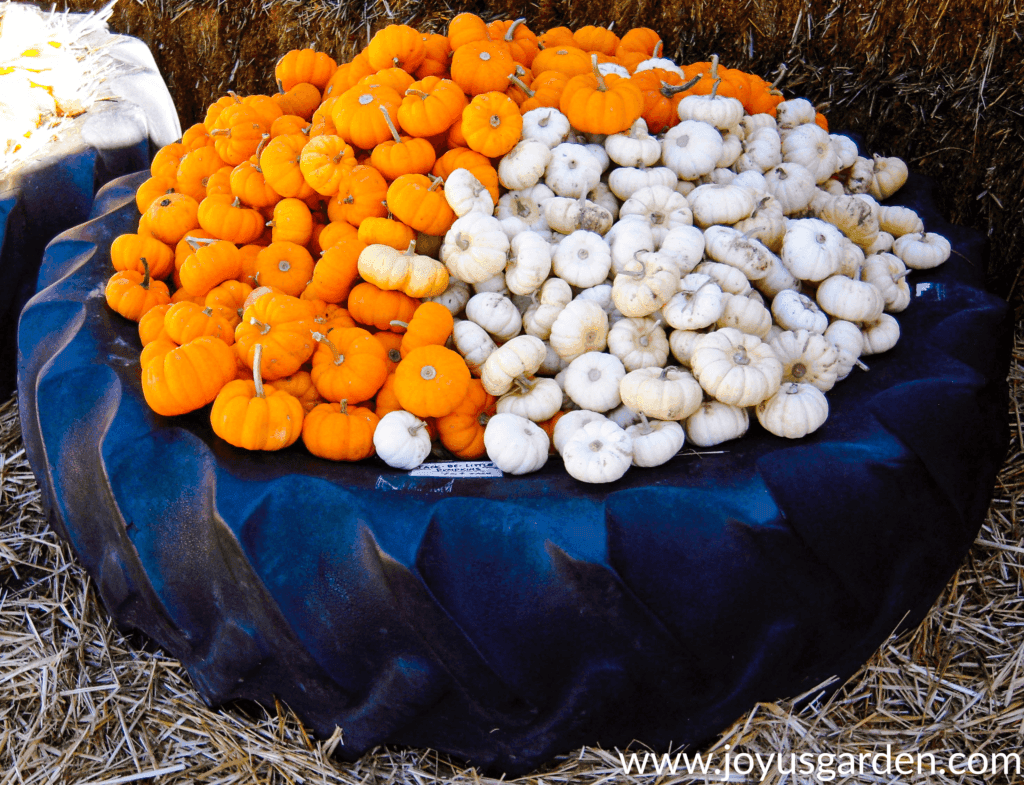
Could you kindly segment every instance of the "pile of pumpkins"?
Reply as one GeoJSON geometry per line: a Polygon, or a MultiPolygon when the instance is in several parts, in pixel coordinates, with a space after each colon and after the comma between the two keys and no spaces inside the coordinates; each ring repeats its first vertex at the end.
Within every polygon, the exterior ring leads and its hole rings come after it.
{"type": "Polygon", "coordinates": [[[584,482],[614,482],[631,467],[662,465],[689,443],[704,448],[743,436],[753,415],[771,434],[799,439],[822,425],[829,411],[825,393],[871,354],[889,350],[900,336],[895,314],[911,302],[906,274],[945,262],[951,247],[908,208],[879,205],[905,182],[908,168],[898,158],[863,157],[848,137],[830,134],[824,119],[805,99],[786,100],[771,84],[712,61],[680,67],[661,56],[658,33],[639,27],[620,37],[603,27],[554,28],[536,36],[522,20],[485,21],[460,13],[443,36],[392,24],[346,65],[312,49],[288,52],[277,64],[278,95],[224,96],[176,143],[161,149],[137,194],[139,229],[114,239],[107,302],[117,312],[139,323],[144,398],[158,415],[174,416],[209,406],[213,432],[240,449],[277,450],[301,440],[312,454],[333,460],[357,461],[375,454],[393,467],[412,470],[433,453],[469,460],[486,457],[507,474],[537,471],[557,451],[570,475],[584,482]]]}

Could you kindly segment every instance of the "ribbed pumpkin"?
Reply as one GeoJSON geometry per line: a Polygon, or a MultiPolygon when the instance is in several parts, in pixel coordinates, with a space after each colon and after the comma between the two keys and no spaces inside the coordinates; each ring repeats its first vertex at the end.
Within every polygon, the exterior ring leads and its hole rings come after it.
{"type": "Polygon", "coordinates": [[[560,100],[559,108],[575,128],[586,133],[607,134],[621,133],[629,128],[642,114],[644,103],[640,89],[628,79],[612,74],[602,75],[598,69],[597,57],[592,55],[592,72],[572,77],[567,83],[560,100]]]}
{"type": "Polygon", "coordinates": [[[371,39],[367,48],[367,54],[371,68],[377,71],[394,66],[411,73],[417,69],[426,56],[426,49],[420,32],[408,25],[400,24],[391,24],[378,31],[371,39]]]}
{"type": "Polygon", "coordinates": [[[490,158],[497,158],[510,151],[520,140],[523,124],[522,117],[516,103],[502,92],[487,92],[475,97],[463,112],[463,120],[462,131],[466,139],[468,147],[490,158]]]}
{"type": "Polygon", "coordinates": [[[436,423],[439,437],[443,445],[457,457],[467,460],[473,460],[486,455],[483,438],[487,420],[496,413],[496,398],[488,393],[479,379],[474,378],[470,380],[466,395],[451,413],[439,418],[436,423]]]}
{"type": "Polygon", "coordinates": [[[366,325],[371,325],[381,330],[389,329],[393,321],[408,322],[420,301],[397,291],[383,290],[368,282],[362,282],[352,288],[347,301],[349,313],[356,322],[366,325]]]}
{"type": "Polygon", "coordinates": [[[298,83],[305,82],[315,85],[318,89],[323,90],[334,74],[338,67],[336,61],[327,54],[307,48],[289,51],[278,60],[275,66],[275,79],[281,92],[288,91],[298,83]]]}
{"type": "Polygon", "coordinates": [[[442,346],[422,346],[411,351],[402,359],[395,371],[395,392],[403,409],[419,417],[442,417],[452,412],[464,398],[468,390],[471,374],[461,355],[442,346]]]}
{"type": "Polygon", "coordinates": [[[113,268],[118,271],[134,270],[144,274],[147,264],[151,278],[164,279],[174,268],[174,252],[170,246],[152,237],[145,237],[132,233],[126,233],[117,236],[111,244],[110,255],[113,268]],[[147,260],[144,266],[142,259],[147,260]]]}
{"type": "Polygon", "coordinates": [[[153,307],[170,302],[169,288],[161,281],[151,279],[148,272],[148,266],[144,261],[144,272],[140,273],[134,270],[127,270],[115,273],[108,281],[105,288],[105,299],[110,307],[125,318],[138,322],[145,313],[153,307]]]}
{"type": "Polygon", "coordinates": [[[394,216],[417,231],[430,235],[440,236],[444,234],[455,220],[455,214],[445,198],[441,179],[419,174],[403,174],[394,180],[387,190],[387,206],[394,216]]]}
{"type": "Polygon", "coordinates": [[[434,297],[445,291],[449,282],[449,273],[445,265],[429,256],[415,253],[415,241],[408,243],[402,253],[393,247],[381,244],[369,245],[359,254],[358,265],[359,274],[367,281],[384,290],[399,290],[411,297],[418,298],[434,297]]]}
{"type": "Polygon", "coordinates": [[[367,150],[392,137],[391,133],[381,114],[381,108],[385,109],[393,121],[396,117],[398,108],[401,103],[401,97],[393,88],[382,85],[378,86],[363,86],[357,85],[341,95],[332,108],[332,118],[338,135],[356,147],[367,150]]]}
{"type": "Polygon", "coordinates": [[[349,407],[347,401],[319,404],[308,413],[303,421],[302,436],[303,442],[311,454],[330,460],[359,461],[374,454],[373,434],[379,421],[378,415],[366,407],[349,407]]]}
{"type": "Polygon", "coordinates": [[[514,72],[515,64],[508,46],[502,42],[477,40],[454,49],[451,66],[452,79],[465,94],[473,96],[492,91],[502,92],[508,87],[508,75],[514,72]]]}
{"type": "Polygon", "coordinates": [[[315,325],[313,321],[314,309],[310,303],[282,293],[266,291],[244,310],[242,320],[235,330],[235,347],[239,355],[248,367],[254,367],[256,344],[262,344],[263,358],[261,370],[264,377],[270,380],[294,374],[312,354],[315,348],[311,333],[315,325]]]}
{"type": "Polygon", "coordinates": [[[312,357],[311,378],[318,391],[326,400],[337,402],[345,399],[352,403],[358,403],[372,398],[383,384],[387,376],[386,351],[381,343],[368,331],[359,327],[330,329],[326,334],[318,332],[311,333],[318,345],[312,357]]]}
{"type": "Polygon", "coordinates": [[[213,401],[221,388],[235,377],[237,367],[234,353],[230,347],[220,339],[210,336],[203,336],[153,358],[142,368],[142,387],[145,399],[153,411],[164,416],[173,416],[193,411],[213,401]]]}
{"type": "Polygon", "coordinates": [[[272,385],[264,385],[261,376],[261,347],[257,346],[253,380],[235,380],[227,382],[218,393],[212,405],[210,419],[212,428],[219,437],[236,447],[249,450],[273,451],[287,447],[296,442],[301,435],[304,411],[298,399],[287,391],[277,389],[272,385]]]}
{"type": "Polygon", "coordinates": [[[265,222],[262,215],[256,210],[245,206],[238,197],[227,195],[214,195],[206,197],[199,205],[197,213],[198,224],[206,231],[218,238],[240,245],[250,243],[260,238],[264,234],[265,222]]]}

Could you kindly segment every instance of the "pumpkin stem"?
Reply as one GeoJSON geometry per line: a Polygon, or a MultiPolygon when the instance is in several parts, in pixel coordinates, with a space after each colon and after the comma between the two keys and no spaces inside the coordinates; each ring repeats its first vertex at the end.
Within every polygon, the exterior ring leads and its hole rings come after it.
{"type": "Polygon", "coordinates": [[[782,94],[778,91],[778,87],[788,70],[787,64],[783,63],[779,67],[779,74],[769,87],[767,91],[771,94],[782,94]]]}
{"type": "Polygon", "coordinates": [[[406,251],[402,255],[410,256],[414,256],[415,254],[416,240],[411,240],[406,251]]]}
{"type": "Polygon", "coordinates": [[[188,245],[195,251],[200,249],[200,248],[213,243],[218,240],[215,238],[186,237],[185,239],[188,245]]]}
{"type": "Polygon", "coordinates": [[[734,362],[738,365],[749,365],[750,359],[745,347],[741,345],[742,346],[737,347],[733,355],[734,362]]]}
{"type": "Polygon", "coordinates": [[[204,307],[201,312],[204,315],[208,317],[212,317],[213,315],[212,307],[208,306],[204,307]]]}
{"type": "Polygon", "coordinates": [[[603,75],[600,71],[598,61],[597,54],[593,53],[591,56],[592,70],[597,79],[598,84],[597,89],[603,92],[607,90],[607,85],[603,75]]]}
{"type": "Polygon", "coordinates": [[[433,380],[437,376],[437,372],[435,368],[431,365],[424,365],[421,369],[420,374],[421,378],[428,381],[433,380]]]}
{"type": "Polygon", "coordinates": [[[640,432],[645,435],[652,433],[654,429],[650,425],[650,423],[645,414],[641,411],[639,415],[641,419],[641,425],[640,432]]]}
{"type": "Polygon", "coordinates": [[[410,87],[405,91],[404,95],[410,95],[415,96],[423,100],[431,96],[429,93],[410,87]]]}
{"type": "Polygon", "coordinates": [[[463,251],[468,250],[470,246],[470,242],[468,239],[464,238],[462,232],[457,232],[455,239],[455,243],[458,248],[463,251]]]}
{"type": "Polygon", "coordinates": [[[209,136],[231,136],[231,128],[216,128],[209,132],[209,136]]]}
{"type": "Polygon", "coordinates": [[[257,342],[254,348],[253,371],[253,377],[256,397],[261,398],[265,397],[262,377],[261,372],[261,363],[263,347],[261,343],[257,342]]]}
{"type": "Polygon", "coordinates": [[[237,195],[232,202],[230,206],[234,208],[238,208],[242,207],[242,204],[239,197],[237,195]]]}
{"type": "Polygon", "coordinates": [[[250,325],[258,326],[262,335],[266,335],[271,330],[271,326],[266,323],[261,321],[255,317],[250,317],[250,325]]]}
{"type": "Polygon", "coordinates": [[[404,321],[395,319],[397,320],[392,320],[388,323],[392,326],[399,326],[408,330],[409,324],[404,321]]]}
{"type": "Polygon", "coordinates": [[[857,358],[854,362],[855,365],[865,371],[870,370],[868,366],[857,358]]]}
{"type": "Polygon", "coordinates": [[[510,74],[508,78],[510,82],[517,86],[531,98],[535,96],[535,92],[528,86],[515,74],[510,74]]]}
{"type": "Polygon", "coordinates": [[[431,186],[426,190],[431,191],[438,187],[443,186],[444,180],[442,177],[433,175],[427,175],[431,182],[431,186]]]}
{"type": "Polygon", "coordinates": [[[513,378],[513,380],[523,395],[533,390],[537,383],[535,379],[531,379],[521,374],[513,378]]]}
{"type": "Polygon", "coordinates": [[[492,128],[497,128],[501,126],[502,120],[500,116],[494,113],[489,119],[489,123],[492,128]]]}
{"type": "Polygon", "coordinates": [[[144,289],[148,290],[150,287],[150,270],[147,259],[143,256],[139,258],[144,268],[144,278],[140,285],[144,289]]]}
{"type": "Polygon", "coordinates": [[[670,99],[675,95],[681,92],[685,92],[693,87],[699,82],[702,77],[700,74],[685,82],[679,85],[671,85],[664,81],[661,82],[661,87],[659,91],[663,96],[670,99]]]}
{"type": "Polygon", "coordinates": [[[485,427],[490,420],[490,416],[485,412],[481,412],[476,419],[481,426],[485,427]]]}
{"type": "Polygon", "coordinates": [[[337,346],[325,335],[317,331],[312,331],[312,337],[317,341],[327,346],[332,353],[334,365],[339,366],[344,362],[344,357],[338,350],[337,346]]]}
{"type": "Polygon", "coordinates": [[[385,105],[377,105],[382,114],[393,137],[396,144],[401,144],[401,139],[396,127],[389,114],[385,105]]]}
{"type": "Polygon", "coordinates": [[[347,408],[347,399],[343,399],[339,402],[340,408],[340,412],[344,415],[348,415],[347,408]]]}
{"type": "Polygon", "coordinates": [[[663,42],[659,39],[656,43],[652,50],[652,58],[661,58],[663,50],[663,42]]]}
{"type": "Polygon", "coordinates": [[[518,26],[526,21],[525,17],[515,19],[509,27],[504,36],[504,40],[509,43],[513,41],[514,31],[518,26]]]}
{"type": "Polygon", "coordinates": [[[256,171],[262,174],[262,170],[260,164],[260,158],[264,148],[271,138],[269,133],[262,134],[260,142],[255,153],[256,162],[254,166],[256,171]]]}
{"type": "Polygon", "coordinates": [[[910,274],[912,268],[908,268],[898,274],[893,278],[894,282],[898,282],[910,274]]]}
{"type": "Polygon", "coordinates": [[[789,395],[795,394],[799,392],[799,383],[793,382],[786,385],[785,393],[789,395]]]}

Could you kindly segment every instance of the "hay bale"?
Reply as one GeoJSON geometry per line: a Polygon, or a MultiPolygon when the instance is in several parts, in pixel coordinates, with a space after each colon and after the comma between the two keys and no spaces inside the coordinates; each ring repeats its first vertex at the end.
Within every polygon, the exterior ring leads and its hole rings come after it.
{"type": "MultiPolygon", "coordinates": [[[[788,95],[811,98],[827,115],[833,128],[859,132],[868,151],[903,157],[913,167],[940,180],[940,207],[949,220],[984,231],[992,240],[993,252],[988,272],[991,289],[1017,304],[1019,317],[1024,316],[1024,282],[1019,274],[1024,242],[1019,218],[1024,215],[1024,131],[1018,113],[1024,102],[1024,86],[1015,68],[1021,58],[1017,32],[1022,16],[1017,0],[852,0],[842,3],[748,0],[592,0],[586,4],[564,0],[539,0],[524,12],[535,31],[567,20],[570,26],[613,23],[617,31],[644,24],[661,32],[667,55],[686,61],[703,60],[716,51],[724,64],[773,77],[784,62],[789,70],[781,85],[788,95]]],[[[153,50],[185,124],[201,119],[206,106],[230,88],[243,94],[273,91],[273,62],[290,47],[315,46],[344,61],[359,51],[374,31],[392,22],[409,23],[424,30],[445,31],[447,19],[464,9],[492,18],[523,15],[523,4],[509,0],[451,5],[443,2],[318,0],[303,3],[248,0],[229,4],[207,0],[119,3],[110,24],[115,30],[143,38],[153,50]]],[[[101,0],[69,2],[75,11],[100,7],[101,0]]]]}

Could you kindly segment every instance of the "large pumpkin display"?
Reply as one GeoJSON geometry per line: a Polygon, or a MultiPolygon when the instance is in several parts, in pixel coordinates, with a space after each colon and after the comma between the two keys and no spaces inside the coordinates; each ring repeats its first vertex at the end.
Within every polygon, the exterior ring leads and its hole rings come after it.
{"type": "MultiPolygon", "coordinates": [[[[219,292],[193,342],[179,349],[154,326],[126,320],[106,298],[111,241],[138,226],[140,173],[105,191],[90,220],[51,245],[19,331],[19,388],[26,445],[56,527],[71,541],[119,623],[143,630],[185,664],[207,701],[281,698],[320,734],[345,731],[339,753],[351,759],[383,742],[432,747],[514,775],[579,744],[699,744],[757,701],[793,694],[834,675],[849,676],[893,628],[919,619],[962,557],[979,526],[1003,452],[1009,318],[1004,303],[982,290],[984,239],[943,221],[918,176],[893,198],[949,241],[950,261],[936,268],[922,247],[894,342],[879,286],[899,289],[903,277],[879,262],[876,285],[838,274],[841,214],[779,237],[778,253],[837,324],[866,323],[863,339],[879,354],[829,392],[824,419],[817,350],[802,321],[824,315],[790,283],[764,283],[772,308],[728,291],[730,276],[759,281],[781,274],[749,238],[768,230],[755,222],[759,201],[729,182],[691,182],[685,209],[705,232],[709,261],[691,290],[621,221],[598,280],[614,278],[609,309],[625,316],[614,334],[597,298],[577,297],[611,222],[586,196],[602,166],[595,152],[549,151],[550,223],[570,226],[547,267],[563,277],[536,304],[550,307],[549,344],[566,370],[565,393],[597,414],[582,414],[552,461],[541,419],[559,441],[553,411],[543,416],[542,339],[516,334],[542,317],[507,309],[491,281],[512,255],[513,285],[537,289],[549,272],[525,269],[542,253],[502,238],[485,172],[526,178],[532,163],[492,167],[485,156],[516,110],[494,104],[480,116],[496,133],[456,120],[439,146],[481,135],[456,165],[386,178],[339,143],[335,163],[348,171],[336,182],[318,149],[317,185],[338,189],[324,209],[359,225],[307,270],[272,234],[250,262],[229,252],[237,292],[219,292]],[[439,324],[374,261],[386,255],[365,235],[394,229],[392,215],[421,232],[446,236],[438,252],[451,273],[478,288],[461,303],[484,337],[460,335],[459,324],[439,324]],[[631,339],[654,356],[652,314],[693,320],[705,277],[720,290],[712,333],[670,350],[694,372],[646,369],[603,349],[631,339]],[[431,430],[452,439],[450,416],[488,424],[458,444],[480,441],[491,462],[429,461],[431,430]],[[233,348],[200,356],[223,298],[240,300],[216,318],[240,316],[233,348]],[[630,437],[602,414],[618,397],[648,414],[630,437]],[[773,318],[802,345],[788,358],[764,348],[773,318]],[[440,180],[474,168],[482,174],[463,196],[443,196],[440,180]],[[308,377],[331,403],[301,402],[300,367],[312,358],[308,377]],[[718,405],[733,413],[756,407],[756,423],[732,432],[718,405]],[[374,249],[365,259],[332,259],[340,245],[374,249]],[[684,417],[697,419],[686,450],[677,455],[684,417]],[[342,298],[320,312],[314,302],[328,289],[342,298]],[[398,323],[410,340],[383,340],[398,323]],[[677,291],[694,297],[668,313],[677,291]],[[187,373],[203,381],[181,396],[187,373]],[[376,395],[376,414],[360,406],[376,395]]],[[[401,143],[398,86],[426,61],[413,37],[397,28],[370,43],[371,78],[345,64],[314,87],[339,91],[326,123],[363,148],[401,143]]],[[[626,76],[597,68],[607,38],[598,27],[531,54],[576,70],[564,84],[566,115],[593,101],[631,119],[594,132],[630,131],[609,153],[647,178],[649,136],[634,123],[645,98],[626,76]]],[[[680,100],[664,163],[672,180],[710,176],[744,108],[698,78],[696,93],[680,100]]],[[[244,136],[266,185],[297,204],[293,218],[273,212],[273,232],[298,231],[321,202],[302,168],[304,131],[244,136]]],[[[256,208],[208,192],[189,230],[160,212],[192,197],[160,196],[147,205],[141,231],[171,234],[187,259],[219,256],[225,222],[253,219],[245,244],[256,240],[256,208]]],[[[621,210],[685,224],[678,191],[609,179],[609,192],[646,193],[621,210]]],[[[805,156],[809,192],[801,196],[796,169],[779,166],[779,196],[808,203],[829,166],[793,142],[789,157],[805,156]]],[[[522,24],[499,31],[509,40],[492,46],[464,14],[452,28],[480,63],[501,61],[522,24]]],[[[148,264],[119,274],[117,303],[169,299],[150,281],[148,264]]],[[[203,296],[226,280],[211,265],[195,276],[185,260],[175,301],[203,296]]],[[[792,124],[826,155],[839,155],[811,109],[792,124]]],[[[322,60],[282,59],[282,89],[295,90],[322,60]]],[[[490,73],[477,64],[465,76],[469,117],[490,73]]],[[[416,256],[408,234],[397,233],[393,262],[416,256]]],[[[425,105],[434,71],[406,96],[425,105]]],[[[462,294],[448,290],[437,297],[443,311],[462,294]]]]}

